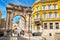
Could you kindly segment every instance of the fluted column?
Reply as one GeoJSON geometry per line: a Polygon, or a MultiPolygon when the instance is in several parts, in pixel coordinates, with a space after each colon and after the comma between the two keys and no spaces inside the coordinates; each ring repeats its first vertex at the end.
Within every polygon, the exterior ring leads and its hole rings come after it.
{"type": "Polygon", "coordinates": [[[13,9],[12,12],[10,16],[10,29],[12,29],[13,23],[13,19],[15,15],[15,11],[13,9]]]}
{"type": "Polygon", "coordinates": [[[8,14],[7,13],[6,24],[6,29],[11,29],[12,27],[13,20],[14,12],[7,12],[8,14]]]}
{"type": "Polygon", "coordinates": [[[7,13],[6,24],[6,30],[9,29],[9,12],[7,13]]]}
{"type": "Polygon", "coordinates": [[[10,29],[12,29],[13,21],[14,15],[14,11],[13,11],[10,16],[10,29]]]}
{"type": "Polygon", "coordinates": [[[24,15],[24,25],[25,27],[24,27],[26,31],[26,19],[27,19],[26,16],[26,10],[22,10],[24,11],[22,12],[24,15]]]}

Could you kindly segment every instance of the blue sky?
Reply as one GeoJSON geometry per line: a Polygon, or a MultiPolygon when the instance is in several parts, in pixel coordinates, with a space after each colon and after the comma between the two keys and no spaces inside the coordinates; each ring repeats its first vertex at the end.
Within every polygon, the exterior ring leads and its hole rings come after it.
{"type": "MultiPolygon", "coordinates": [[[[35,1],[36,0],[0,0],[0,10],[2,13],[2,18],[6,18],[7,13],[6,8],[8,4],[8,3],[19,4],[25,6],[32,6],[35,1]]],[[[17,21],[15,22],[19,21],[20,17],[18,16],[16,17],[14,17],[14,21],[17,21]]]]}

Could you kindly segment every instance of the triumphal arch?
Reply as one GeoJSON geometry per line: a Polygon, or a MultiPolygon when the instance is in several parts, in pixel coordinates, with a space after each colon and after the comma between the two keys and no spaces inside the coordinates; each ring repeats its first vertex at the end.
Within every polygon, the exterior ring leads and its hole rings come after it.
{"type": "Polygon", "coordinates": [[[32,13],[31,8],[32,7],[21,6],[23,5],[17,5],[9,3],[7,7],[6,8],[7,12],[6,25],[6,29],[11,29],[12,27],[13,22],[13,18],[16,16],[20,16],[24,18],[25,22],[24,20],[25,24],[25,27],[27,30],[28,26],[29,21],[28,23],[29,19],[29,15],[28,14],[32,13]]]}

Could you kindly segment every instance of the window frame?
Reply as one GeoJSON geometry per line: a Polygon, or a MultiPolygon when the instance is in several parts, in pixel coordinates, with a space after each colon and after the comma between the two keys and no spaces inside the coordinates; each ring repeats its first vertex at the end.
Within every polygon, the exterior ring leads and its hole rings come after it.
{"type": "Polygon", "coordinates": [[[36,6],[36,11],[39,11],[39,6],[36,6]]]}
{"type": "Polygon", "coordinates": [[[51,10],[51,5],[48,5],[48,10],[51,10]]]}
{"type": "Polygon", "coordinates": [[[42,10],[46,10],[46,5],[42,5],[42,10]]]}
{"type": "Polygon", "coordinates": [[[44,23],[44,29],[47,29],[47,23],[44,23]]]}
{"type": "Polygon", "coordinates": [[[49,23],[50,27],[50,29],[53,29],[53,23],[49,23]]]}
{"type": "Polygon", "coordinates": [[[54,9],[58,9],[58,5],[57,4],[53,4],[54,8],[54,9]]]}
{"type": "Polygon", "coordinates": [[[47,13],[50,15],[48,15],[50,19],[51,17],[52,19],[52,12],[47,13]]]}
{"type": "Polygon", "coordinates": [[[59,23],[55,23],[56,27],[56,29],[59,29],[59,23]]]}
{"type": "Polygon", "coordinates": [[[38,14],[36,14],[36,19],[39,19],[40,17],[40,15],[38,14]]]}
{"type": "Polygon", "coordinates": [[[45,20],[46,16],[46,13],[43,13],[43,17],[45,20]]]}
{"type": "Polygon", "coordinates": [[[54,18],[58,18],[58,12],[54,12],[54,18]]]}

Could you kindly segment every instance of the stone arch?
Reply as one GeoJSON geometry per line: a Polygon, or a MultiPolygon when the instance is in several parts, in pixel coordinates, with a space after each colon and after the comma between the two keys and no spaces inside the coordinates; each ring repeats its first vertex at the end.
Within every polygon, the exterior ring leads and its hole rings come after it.
{"type": "Polygon", "coordinates": [[[17,16],[19,16],[23,18],[24,18],[24,19],[26,22],[26,18],[22,15],[15,15],[12,19],[17,16]]]}
{"type": "Polygon", "coordinates": [[[6,23],[6,29],[10,29],[12,25],[13,17],[16,17],[14,16],[18,15],[24,18],[25,20],[25,26],[26,24],[26,14],[33,12],[31,11],[31,7],[29,7],[18,5],[13,4],[9,3],[8,7],[6,7],[7,12],[6,23]]]}
{"type": "MultiPolygon", "coordinates": [[[[24,19],[24,27],[26,30],[26,21],[27,21],[25,16],[21,15],[15,15],[13,18],[17,16],[19,16],[24,19]]],[[[20,20],[21,20],[20,18],[19,22],[20,24],[20,20]]]]}

